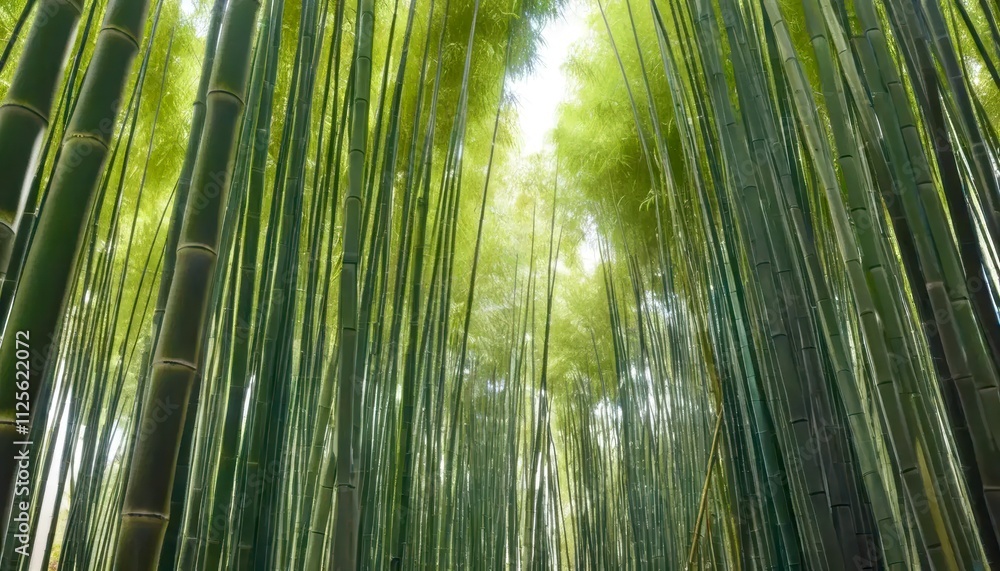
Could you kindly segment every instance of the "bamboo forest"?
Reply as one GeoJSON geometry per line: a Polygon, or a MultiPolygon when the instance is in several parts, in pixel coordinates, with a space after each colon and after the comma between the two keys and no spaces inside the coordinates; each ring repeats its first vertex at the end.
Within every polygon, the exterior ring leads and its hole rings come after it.
{"type": "Polygon", "coordinates": [[[995,0],[0,0],[0,567],[3,571],[708,570],[1000,570],[1000,4],[995,0]]]}

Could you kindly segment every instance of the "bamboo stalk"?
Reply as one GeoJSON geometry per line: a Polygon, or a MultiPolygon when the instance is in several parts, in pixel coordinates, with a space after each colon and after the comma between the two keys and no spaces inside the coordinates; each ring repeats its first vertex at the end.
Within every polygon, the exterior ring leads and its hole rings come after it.
{"type": "MultiPolygon", "coordinates": [[[[17,331],[25,332],[37,352],[29,361],[27,399],[35,403],[40,386],[54,369],[59,329],[82,242],[86,219],[91,209],[98,179],[104,171],[113,129],[121,102],[121,96],[139,46],[145,24],[148,1],[115,0],[108,5],[102,30],[99,34],[93,56],[62,144],[60,157],[52,174],[52,185],[25,263],[25,267],[5,330],[16,333],[4,336],[0,352],[0,450],[6,459],[14,456],[18,437],[15,424],[15,385],[17,365],[17,331]]],[[[5,532],[13,489],[15,463],[5,461],[0,466],[0,514],[5,532]]]]}
{"type": "Polygon", "coordinates": [[[205,126],[192,182],[193,194],[185,207],[185,215],[177,250],[177,270],[173,277],[161,334],[157,342],[146,406],[143,410],[122,509],[122,526],[115,559],[117,569],[156,569],[170,513],[170,496],[185,418],[200,360],[201,342],[208,313],[223,217],[236,142],[249,77],[250,57],[259,0],[237,0],[229,5],[223,27],[218,55],[209,90],[205,126]]]}
{"type": "Polygon", "coordinates": [[[700,497],[698,511],[694,528],[692,532],[691,544],[687,561],[686,569],[691,569],[697,552],[698,542],[700,538],[700,533],[701,523],[704,516],[708,498],[708,491],[714,465],[716,461],[716,456],[718,453],[723,414],[720,409],[715,425],[709,456],[709,460],[700,497]]]}

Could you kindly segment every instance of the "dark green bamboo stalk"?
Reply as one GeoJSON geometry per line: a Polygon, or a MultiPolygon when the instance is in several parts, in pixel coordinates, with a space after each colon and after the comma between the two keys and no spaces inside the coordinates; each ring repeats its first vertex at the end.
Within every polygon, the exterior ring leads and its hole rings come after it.
{"type": "Polygon", "coordinates": [[[260,2],[256,0],[235,0],[227,10],[207,100],[206,121],[192,180],[193,195],[186,205],[184,219],[177,250],[177,269],[172,279],[161,335],[157,342],[146,406],[143,411],[122,510],[122,530],[119,538],[115,564],[117,569],[152,569],[156,567],[170,512],[169,501],[184,422],[199,363],[206,318],[211,311],[210,302],[223,218],[236,143],[247,88],[256,17],[260,2]]]}
{"type": "MultiPolygon", "coordinates": [[[[48,0],[40,3],[15,75],[0,110],[0,170],[5,173],[0,186],[0,281],[5,276],[11,257],[14,241],[34,174],[41,152],[42,139],[50,123],[50,117],[69,51],[73,44],[82,9],[81,0],[48,0]]],[[[25,11],[31,7],[32,2],[27,2],[25,11]]]]}
{"type": "Polygon", "coordinates": [[[358,0],[357,49],[354,65],[355,70],[348,172],[349,185],[344,207],[343,251],[338,319],[340,325],[339,376],[336,459],[336,503],[333,530],[333,549],[329,556],[331,569],[338,571],[353,571],[357,564],[357,549],[359,517],[358,491],[355,476],[353,441],[354,415],[361,412],[354,410],[356,374],[356,349],[358,322],[358,269],[361,253],[359,249],[361,241],[361,216],[364,206],[362,188],[367,148],[369,98],[371,83],[371,61],[374,18],[372,0],[358,0]]]}
{"type": "MultiPolygon", "coordinates": [[[[15,334],[5,335],[0,350],[0,450],[8,458],[13,457],[18,436],[15,421],[15,384],[17,365],[17,331],[30,340],[35,352],[28,368],[27,399],[33,402],[47,371],[54,366],[60,321],[67,304],[67,296],[84,232],[84,224],[91,209],[96,184],[104,169],[113,129],[121,102],[121,96],[142,37],[148,1],[129,2],[116,0],[109,5],[93,56],[64,139],[59,160],[52,175],[52,183],[25,266],[6,330],[15,334]]],[[[13,490],[14,463],[4,462],[0,469],[0,515],[8,512],[13,490]]]]}
{"type": "Polygon", "coordinates": [[[192,180],[192,175],[198,155],[200,141],[205,122],[206,106],[205,101],[214,64],[225,4],[225,0],[215,0],[206,38],[205,51],[199,82],[193,104],[192,124],[174,199],[172,213],[165,246],[165,254],[153,318],[153,331],[150,351],[154,350],[168,299],[169,288],[172,280],[176,258],[177,243],[180,235],[182,221],[192,180]]]}

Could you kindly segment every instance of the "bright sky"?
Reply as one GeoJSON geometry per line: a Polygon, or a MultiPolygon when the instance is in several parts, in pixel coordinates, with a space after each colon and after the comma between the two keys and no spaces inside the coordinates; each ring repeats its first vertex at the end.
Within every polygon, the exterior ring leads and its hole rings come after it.
{"type": "MultiPolygon", "coordinates": [[[[521,132],[520,153],[525,156],[541,151],[546,147],[548,134],[555,127],[558,104],[566,97],[568,86],[562,67],[570,56],[574,44],[584,37],[587,30],[586,18],[588,11],[586,0],[569,0],[559,16],[546,24],[542,31],[537,64],[533,73],[518,80],[512,88],[519,104],[519,123],[521,132]]],[[[189,15],[195,11],[195,0],[181,0],[182,14],[189,15]]]]}
{"type": "MultiPolygon", "coordinates": [[[[569,0],[559,16],[547,24],[542,31],[536,66],[531,74],[520,79],[511,87],[518,103],[518,122],[520,133],[518,148],[522,158],[551,147],[550,133],[556,126],[558,105],[569,96],[569,86],[563,66],[572,54],[575,45],[584,38],[588,30],[587,25],[588,7],[585,0],[569,0]]],[[[591,274],[599,264],[596,230],[591,224],[584,228],[585,239],[578,245],[578,252],[585,272],[591,274]]]]}
{"type": "Polygon", "coordinates": [[[556,124],[558,104],[566,97],[568,88],[567,79],[562,67],[572,53],[573,45],[585,36],[587,29],[586,17],[588,12],[584,0],[570,0],[560,16],[546,25],[542,31],[537,63],[533,73],[520,79],[513,85],[512,90],[518,101],[519,124],[521,132],[520,150],[523,157],[547,148],[549,134],[556,124]]]}

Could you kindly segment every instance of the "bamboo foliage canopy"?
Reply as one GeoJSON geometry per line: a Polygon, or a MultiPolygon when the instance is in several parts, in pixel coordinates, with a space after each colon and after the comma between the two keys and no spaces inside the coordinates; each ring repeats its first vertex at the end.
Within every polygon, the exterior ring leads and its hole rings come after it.
{"type": "Polygon", "coordinates": [[[670,569],[1000,569],[1000,10],[984,0],[0,0],[0,570],[670,569]]]}

